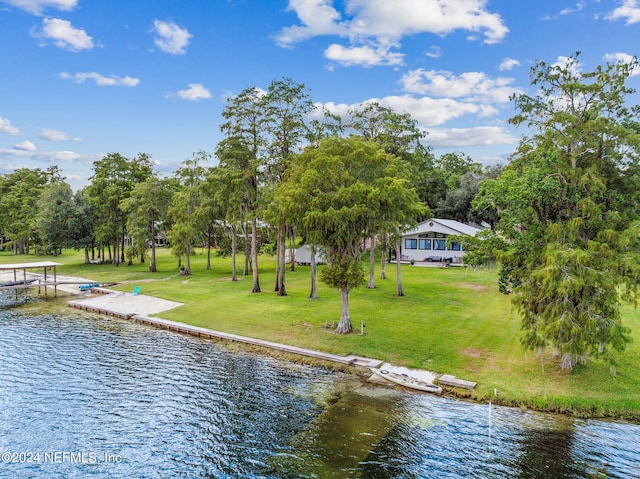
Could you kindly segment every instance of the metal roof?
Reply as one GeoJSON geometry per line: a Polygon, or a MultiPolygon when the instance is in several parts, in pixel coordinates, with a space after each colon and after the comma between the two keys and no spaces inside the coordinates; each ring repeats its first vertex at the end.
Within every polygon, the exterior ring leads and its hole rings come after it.
{"type": "Polygon", "coordinates": [[[26,269],[44,268],[60,266],[63,264],[49,261],[44,261],[42,262],[23,263],[11,264],[0,264],[0,270],[21,270],[26,269]]]}
{"type": "Polygon", "coordinates": [[[432,218],[419,224],[414,228],[403,233],[403,236],[415,234],[433,230],[433,226],[429,225],[432,223],[436,223],[452,231],[449,235],[454,233],[474,236],[481,230],[475,227],[454,220],[446,219],[432,218]]]}

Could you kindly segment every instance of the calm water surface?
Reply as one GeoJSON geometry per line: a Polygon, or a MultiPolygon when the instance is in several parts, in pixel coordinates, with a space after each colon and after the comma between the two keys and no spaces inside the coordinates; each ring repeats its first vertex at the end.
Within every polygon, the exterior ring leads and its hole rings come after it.
{"type": "Polygon", "coordinates": [[[64,308],[61,302],[9,304],[8,296],[0,309],[0,477],[15,478],[430,478],[640,478],[640,426],[622,422],[580,420],[459,401],[367,384],[349,376],[248,353],[232,351],[212,342],[64,308]]]}

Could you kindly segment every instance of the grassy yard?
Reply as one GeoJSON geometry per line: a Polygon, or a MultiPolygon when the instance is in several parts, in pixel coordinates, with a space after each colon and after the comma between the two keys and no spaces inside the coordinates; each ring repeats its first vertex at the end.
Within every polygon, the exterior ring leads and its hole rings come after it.
{"type": "Polygon", "coordinates": [[[395,297],[395,264],[388,268],[389,280],[376,280],[378,288],[371,290],[363,288],[353,291],[351,297],[351,313],[354,329],[359,331],[361,322],[365,322],[365,335],[336,335],[322,326],[340,319],[340,298],[338,292],[318,282],[319,300],[309,300],[310,275],[308,267],[296,267],[295,272],[287,271],[286,283],[288,296],[278,298],[274,292],[274,258],[262,257],[260,266],[262,294],[251,294],[251,277],[240,277],[238,282],[230,282],[230,259],[212,258],[212,270],[206,271],[206,256],[200,252],[192,259],[193,276],[179,276],[176,259],[167,250],[159,250],[158,273],[148,273],[148,264],[120,265],[84,265],[82,254],[69,251],[57,258],[0,256],[2,263],[48,260],[64,263],[58,274],[79,276],[98,281],[112,281],[121,283],[114,289],[129,290],[140,284],[142,293],[185,303],[182,307],[161,314],[164,318],[222,331],[339,354],[355,353],[415,368],[423,368],[479,382],[473,396],[477,399],[546,410],[578,412],[587,415],[611,415],[640,418],[640,314],[630,306],[624,308],[624,323],[632,328],[634,341],[625,352],[617,355],[617,374],[613,375],[606,363],[593,362],[568,374],[560,371],[557,364],[548,357],[544,360],[524,351],[520,343],[519,319],[511,307],[509,298],[498,293],[496,272],[466,270],[462,268],[429,268],[405,265],[402,271],[405,297],[395,297]]]}

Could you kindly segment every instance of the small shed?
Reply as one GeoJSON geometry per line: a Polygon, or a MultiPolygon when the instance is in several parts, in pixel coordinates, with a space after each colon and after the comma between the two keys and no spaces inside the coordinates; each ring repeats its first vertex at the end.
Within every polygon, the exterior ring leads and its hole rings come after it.
{"type": "MultiPolygon", "coordinates": [[[[311,249],[310,245],[302,245],[295,250],[295,260],[296,264],[301,265],[311,265],[311,249]]],[[[316,264],[325,264],[325,257],[321,248],[316,247],[316,264]]],[[[287,252],[287,262],[290,262],[289,249],[287,252]]]]}
{"type": "Polygon", "coordinates": [[[453,220],[433,218],[419,224],[414,228],[402,234],[401,251],[401,261],[426,262],[443,262],[451,264],[463,264],[464,249],[459,242],[453,242],[447,245],[447,238],[452,235],[461,236],[467,235],[474,236],[482,229],[453,220]]]}

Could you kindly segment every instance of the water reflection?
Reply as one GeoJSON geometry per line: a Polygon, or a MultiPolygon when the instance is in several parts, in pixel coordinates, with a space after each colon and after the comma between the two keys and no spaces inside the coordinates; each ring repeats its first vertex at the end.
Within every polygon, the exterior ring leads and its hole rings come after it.
{"type": "Polygon", "coordinates": [[[379,388],[369,388],[351,383],[350,388],[342,391],[336,396],[336,400],[310,422],[308,426],[289,441],[292,449],[286,454],[281,454],[271,462],[279,473],[294,474],[294,477],[314,477],[333,478],[358,477],[358,465],[366,459],[372,449],[387,436],[397,419],[397,414],[389,410],[390,398],[393,394],[391,390],[379,388]]]}
{"type": "Polygon", "coordinates": [[[580,466],[574,463],[572,454],[575,430],[572,420],[557,417],[552,424],[546,424],[547,421],[538,421],[538,424],[529,424],[527,428],[517,432],[515,432],[520,451],[516,456],[516,465],[520,470],[517,477],[521,478],[542,479],[551,477],[572,478],[584,477],[584,470],[580,471],[580,466]]]}
{"type": "Polygon", "coordinates": [[[545,478],[638,477],[640,426],[620,422],[584,421],[469,403],[362,383],[356,378],[256,355],[228,351],[214,343],[104,317],[81,314],[50,301],[0,309],[0,451],[73,451],[117,455],[122,461],[76,464],[68,461],[0,464],[0,477],[66,478],[70,477],[329,478],[545,478]]]}

